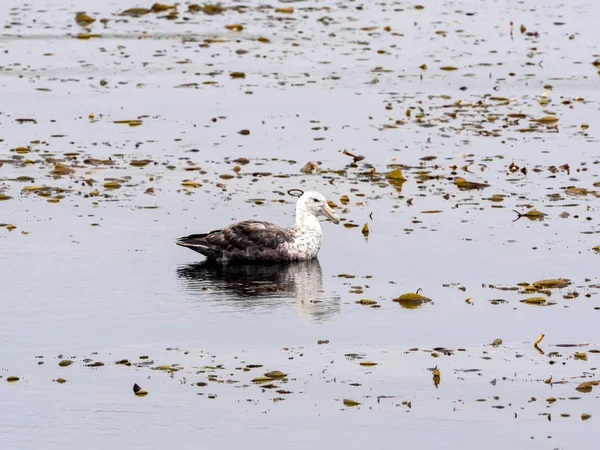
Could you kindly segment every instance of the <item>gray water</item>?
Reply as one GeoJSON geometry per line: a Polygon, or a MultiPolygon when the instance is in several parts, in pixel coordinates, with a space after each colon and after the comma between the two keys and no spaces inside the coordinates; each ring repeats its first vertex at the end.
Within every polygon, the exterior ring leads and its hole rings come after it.
{"type": "Polygon", "coordinates": [[[5,25],[0,36],[0,200],[0,274],[2,288],[0,324],[0,437],[4,448],[222,448],[391,447],[456,448],[591,448],[598,407],[597,391],[578,393],[576,386],[597,376],[598,318],[599,177],[598,126],[597,6],[592,2],[423,2],[424,10],[411,3],[300,2],[265,5],[226,3],[223,14],[192,13],[181,3],[175,20],[164,19],[169,10],[136,18],[117,15],[125,9],[142,5],[125,2],[6,2],[0,8],[5,25]],[[343,224],[323,223],[324,241],[317,261],[291,266],[217,270],[198,267],[201,256],[173,244],[176,238],[249,218],[292,224],[295,198],[285,193],[292,189],[319,190],[336,205],[343,224]],[[543,294],[499,289],[556,277],[570,279],[571,285],[543,294]],[[402,308],[393,298],[417,290],[434,301],[413,309],[402,308]],[[274,369],[289,374],[267,388],[251,381],[274,369]],[[458,189],[456,177],[490,185],[481,189],[458,189]],[[407,181],[398,186],[385,175],[400,166],[407,181]],[[536,295],[547,297],[548,306],[527,305],[519,300],[536,295]],[[83,27],[73,19],[82,10],[97,20],[83,27]],[[517,216],[533,209],[547,214],[541,221],[517,216]],[[144,398],[133,395],[134,382],[149,392],[144,398]],[[300,171],[309,160],[319,167],[309,175],[300,171]],[[362,299],[376,300],[380,308],[355,304],[362,299]],[[118,190],[103,187],[111,178],[120,180],[118,190]],[[57,162],[72,170],[52,176],[57,162]],[[132,167],[131,160],[151,159],[145,167],[132,167]],[[541,332],[546,334],[537,351],[532,344],[541,332]],[[141,118],[140,126],[113,123],[141,118]],[[294,13],[275,12],[273,8],[292,6],[294,13]],[[183,187],[183,180],[197,181],[199,188],[183,187]],[[230,24],[243,24],[241,32],[226,30],[230,24]],[[437,386],[431,370],[437,366],[441,373],[437,386]],[[89,39],[75,39],[78,33],[99,34],[89,39]],[[574,352],[586,352],[587,360],[575,359],[574,352]],[[355,162],[343,150],[365,158],[355,162]],[[176,363],[175,370],[151,370],[176,363]],[[114,364],[127,358],[133,366],[114,364]]]}

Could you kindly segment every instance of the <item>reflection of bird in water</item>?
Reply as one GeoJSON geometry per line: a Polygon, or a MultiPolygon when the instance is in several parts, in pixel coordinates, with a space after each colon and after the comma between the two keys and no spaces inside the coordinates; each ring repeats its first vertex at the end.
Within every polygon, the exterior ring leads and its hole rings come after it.
{"type": "Polygon", "coordinates": [[[184,280],[186,290],[209,301],[227,302],[229,306],[241,309],[271,309],[282,304],[284,299],[295,299],[300,315],[310,320],[323,321],[339,311],[339,299],[321,299],[323,282],[321,268],[317,258],[307,261],[260,265],[243,264],[223,265],[205,262],[183,266],[177,269],[178,278],[184,280]]]}
{"type": "Polygon", "coordinates": [[[234,262],[266,262],[310,260],[316,257],[321,246],[322,232],[318,217],[322,214],[337,224],[341,221],[328,204],[324,196],[317,192],[304,192],[297,202],[296,209],[296,223],[292,227],[287,228],[268,222],[252,220],[247,220],[236,223],[219,230],[215,230],[202,234],[195,234],[180,238],[176,243],[202,254],[209,260],[221,263],[234,262]]]}

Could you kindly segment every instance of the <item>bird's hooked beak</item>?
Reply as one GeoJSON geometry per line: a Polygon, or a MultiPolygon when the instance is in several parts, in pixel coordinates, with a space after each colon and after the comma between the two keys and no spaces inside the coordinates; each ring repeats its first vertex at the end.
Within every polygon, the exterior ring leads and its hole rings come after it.
{"type": "Polygon", "coordinates": [[[339,224],[340,220],[340,219],[336,213],[329,207],[330,206],[326,204],[321,207],[321,211],[323,215],[324,215],[331,220],[336,224],[339,224]]]}

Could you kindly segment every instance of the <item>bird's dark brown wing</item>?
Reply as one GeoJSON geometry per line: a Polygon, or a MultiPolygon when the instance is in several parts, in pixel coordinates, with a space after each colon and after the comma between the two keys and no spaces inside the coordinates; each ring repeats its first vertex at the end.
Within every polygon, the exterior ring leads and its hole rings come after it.
{"type": "Polygon", "coordinates": [[[293,241],[293,236],[289,229],[284,228],[269,222],[247,220],[230,225],[220,230],[215,230],[205,234],[196,234],[180,238],[177,243],[203,254],[209,259],[244,260],[274,260],[281,257],[282,245],[293,241]]]}

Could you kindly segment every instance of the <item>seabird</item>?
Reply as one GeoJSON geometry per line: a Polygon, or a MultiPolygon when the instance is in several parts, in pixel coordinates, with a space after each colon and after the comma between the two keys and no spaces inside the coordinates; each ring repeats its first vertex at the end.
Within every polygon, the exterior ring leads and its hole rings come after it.
{"type": "Polygon", "coordinates": [[[322,238],[322,230],[318,219],[318,215],[324,215],[336,224],[340,222],[339,218],[329,206],[324,196],[318,192],[310,191],[302,194],[297,201],[296,210],[296,222],[292,227],[286,228],[269,222],[250,220],[238,222],[219,230],[214,230],[204,234],[195,234],[180,238],[175,242],[181,246],[187,247],[205,256],[210,261],[214,261],[218,263],[241,262],[269,262],[310,260],[316,257],[321,246],[322,238]]]}

